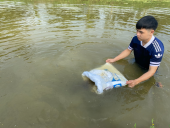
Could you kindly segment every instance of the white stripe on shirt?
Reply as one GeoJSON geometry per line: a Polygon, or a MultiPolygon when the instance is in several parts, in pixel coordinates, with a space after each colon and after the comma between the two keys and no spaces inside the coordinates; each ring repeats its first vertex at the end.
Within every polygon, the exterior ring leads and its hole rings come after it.
{"type": "Polygon", "coordinates": [[[150,64],[160,64],[162,62],[150,62],[150,64]]]}
{"type": "Polygon", "coordinates": [[[155,39],[155,44],[156,44],[159,51],[161,51],[161,49],[157,41],[155,39]]]}
{"type": "Polygon", "coordinates": [[[129,46],[128,48],[129,50],[133,50],[133,48],[129,46]]]}
{"type": "Polygon", "coordinates": [[[160,66],[160,64],[158,65],[154,65],[150,64],[150,66],[160,66]]]}
{"type": "Polygon", "coordinates": [[[157,53],[158,50],[154,42],[153,45],[157,53]]]}
{"type": "Polygon", "coordinates": [[[156,52],[160,52],[161,50],[161,49],[157,41],[156,40],[152,43],[156,51],[156,52]]]}

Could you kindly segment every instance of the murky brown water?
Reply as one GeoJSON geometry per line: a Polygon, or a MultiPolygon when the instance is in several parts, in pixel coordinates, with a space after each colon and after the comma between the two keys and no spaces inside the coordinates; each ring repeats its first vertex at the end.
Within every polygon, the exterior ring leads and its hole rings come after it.
{"type": "MultiPolygon", "coordinates": [[[[136,122],[138,128],[150,128],[152,117],[156,128],[164,128],[170,126],[170,92],[169,88],[170,79],[169,74],[170,58],[170,8],[156,6],[151,8],[137,8],[133,6],[122,6],[70,4],[59,4],[38,2],[34,3],[0,1],[0,6],[0,81],[0,127],[9,128],[15,127],[22,128],[93,128],[101,127],[110,128],[132,128],[136,122]],[[135,26],[136,22],[144,15],[153,15],[159,20],[159,26],[154,35],[164,42],[165,50],[164,57],[158,72],[155,76],[132,89],[127,87],[118,88],[107,91],[102,95],[98,95],[91,91],[93,83],[88,82],[84,82],[81,75],[83,71],[90,70],[104,64],[106,59],[117,55],[128,46],[136,31],[135,26]],[[157,88],[154,84],[159,81],[164,85],[163,89],[157,88]]],[[[127,79],[134,79],[144,73],[133,61],[133,54],[128,57],[114,64],[122,73],[127,79]]]]}

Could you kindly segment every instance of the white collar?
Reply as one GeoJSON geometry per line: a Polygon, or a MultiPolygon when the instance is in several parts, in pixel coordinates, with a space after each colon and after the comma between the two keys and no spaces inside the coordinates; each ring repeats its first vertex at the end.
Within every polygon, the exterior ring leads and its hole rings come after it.
{"type": "Polygon", "coordinates": [[[146,48],[152,43],[155,38],[152,34],[152,37],[149,42],[144,45],[145,46],[142,45],[142,41],[139,42],[141,42],[141,46],[144,46],[142,47],[146,48]]]}

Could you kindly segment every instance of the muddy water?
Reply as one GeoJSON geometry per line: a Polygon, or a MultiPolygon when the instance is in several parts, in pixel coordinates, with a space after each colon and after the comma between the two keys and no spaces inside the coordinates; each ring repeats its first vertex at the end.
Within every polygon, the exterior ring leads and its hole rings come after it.
{"type": "MultiPolygon", "coordinates": [[[[15,127],[22,128],[54,128],[58,127],[65,128],[85,128],[89,127],[92,128],[103,127],[108,128],[112,127],[119,128],[132,128],[136,122],[137,127],[150,127],[152,118],[156,127],[168,127],[170,124],[170,92],[169,88],[170,78],[169,76],[170,72],[169,65],[170,67],[170,22],[170,10],[165,4],[163,8],[157,5],[151,7],[147,6],[144,8],[137,8],[137,5],[112,5],[104,5],[68,4],[57,4],[53,2],[46,3],[42,2],[29,3],[25,2],[0,1],[0,23],[1,27],[0,32],[0,99],[1,103],[0,108],[0,127],[9,128],[15,127]],[[127,48],[132,38],[135,34],[135,24],[143,15],[152,15],[156,17],[159,23],[159,26],[154,35],[163,42],[165,47],[165,54],[158,72],[150,79],[136,86],[132,89],[125,87],[110,90],[101,95],[97,95],[92,91],[93,85],[90,81],[84,82],[81,76],[82,72],[88,70],[92,69],[104,64],[107,58],[115,57],[123,50],[127,48]],[[165,86],[161,89],[155,86],[155,82],[160,82],[165,86]]],[[[114,66],[128,79],[135,79],[145,72],[134,63],[133,54],[128,57],[115,63],[114,66]]]]}

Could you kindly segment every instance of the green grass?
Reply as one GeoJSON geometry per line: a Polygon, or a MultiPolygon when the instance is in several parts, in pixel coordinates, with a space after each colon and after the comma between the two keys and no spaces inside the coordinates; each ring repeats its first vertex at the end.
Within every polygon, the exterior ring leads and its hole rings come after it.
{"type": "Polygon", "coordinates": [[[154,119],[152,119],[152,126],[149,127],[151,128],[155,128],[154,123],[153,124],[154,119]]]}
{"type": "Polygon", "coordinates": [[[170,0],[127,0],[130,1],[138,1],[149,2],[153,2],[157,1],[164,2],[170,2],[170,0]]]}
{"type": "Polygon", "coordinates": [[[136,124],[135,122],[134,128],[136,128],[136,124]]]}
{"type": "MultiPolygon", "coordinates": [[[[151,124],[150,128],[155,128],[154,123],[154,119],[152,119],[151,123],[152,121],[152,126],[151,124]]],[[[138,128],[136,126],[136,122],[134,125],[134,128],[138,128]]]]}

